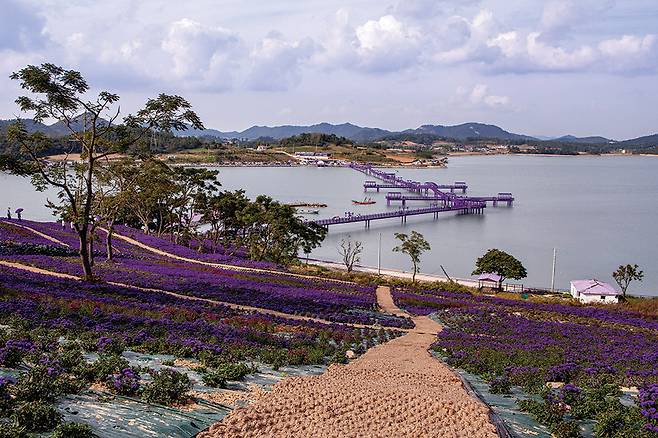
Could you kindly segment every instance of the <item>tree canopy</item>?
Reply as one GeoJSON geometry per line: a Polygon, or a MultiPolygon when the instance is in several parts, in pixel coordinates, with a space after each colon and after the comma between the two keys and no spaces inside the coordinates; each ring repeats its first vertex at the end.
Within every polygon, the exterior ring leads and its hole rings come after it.
{"type": "Polygon", "coordinates": [[[526,277],[527,273],[526,269],[520,261],[513,256],[499,249],[490,249],[482,256],[477,259],[476,263],[476,267],[471,275],[477,275],[487,273],[493,273],[497,274],[501,277],[500,284],[505,278],[510,278],[518,280],[526,277]]]}
{"type": "Polygon", "coordinates": [[[430,244],[427,242],[422,234],[412,230],[411,236],[404,233],[395,233],[395,237],[401,242],[398,246],[394,247],[393,251],[406,254],[410,257],[413,267],[412,282],[415,282],[415,278],[420,264],[420,260],[422,253],[431,249],[430,244]]]}
{"type": "Polygon", "coordinates": [[[626,293],[629,286],[632,281],[642,281],[644,277],[644,274],[637,264],[632,265],[628,264],[626,265],[620,265],[616,271],[612,275],[615,280],[619,286],[625,299],[626,293]]]}
{"type": "Polygon", "coordinates": [[[29,65],[11,75],[28,94],[17,98],[16,103],[22,112],[31,114],[33,122],[40,123],[46,120],[55,120],[67,131],[65,159],[58,162],[47,162],[42,157],[45,150],[52,149],[53,139],[39,132],[29,132],[25,124],[19,121],[8,128],[7,140],[18,147],[20,153],[12,159],[2,159],[2,170],[22,175],[30,175],[36,188],[42,190],[50,186],[59,191],[58,202],[49,204],[59,215],[72,222],[79,238],[80,247],[79,251],[85,279],[92,279],[93,250],[90,246],[95,226],[95,212],[99,172],[107,163],[111,155],[126,152],[154,133],[185,129],[190,125],[197,129],[203,129],[203,124],[191,108],[191,104],[181,96],[161,94],[156,98],[147,100],[143,108],[133,115],[129,114],[119,123],[120,111],[118,95],[104,90],[94,97],[88,97],[90,87],[80,72],[65,69],[50,63],[45,63],[39,66],[29,65]],[[79,161],[67,159],[76,150],[80,155],[79,161]]]}

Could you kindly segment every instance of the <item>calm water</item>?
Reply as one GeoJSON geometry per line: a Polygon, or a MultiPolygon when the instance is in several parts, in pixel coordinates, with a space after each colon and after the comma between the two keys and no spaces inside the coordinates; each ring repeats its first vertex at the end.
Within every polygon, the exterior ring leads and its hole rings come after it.
{"type": "MultiPolygon", "coordinates": [[[[594,277],[612,283],[611,272],[621,263],[638,263],[645,272],[645,281],[640,285],[631,285],[631,292],[658,295],[658,157],[594,157],[477,156],[451,158],[447,169],[401,169],[397,172],[405,178],[446,183],[462,180],[468,182],[470,195],[483,195],[512,191],[516,199],[514,207],[487,208],[485,215],[459,216],[449,213],[434,221],[431,216],[410,218],[405,226],[395,219],[374,222],[369,230],[358,224],[332,226],[325,242],[311,257],[338,261],[337,247],[346,235],[364,242],[363,264],[376,266],[379,235],[382,240],[382,267],[409,270],[410,264],[405,256],[390,251],[395,244],[394,233],[415,230],[425,235],[433,249],[423,257],[421,272],[441,274],[440,264],[454,277],[469,277],[475,259],[489,248],[499,248],[508,251],[522,260],[528,270],[528,278],[522,282],[534,286],[550,286],[553,247],[558,248],[556,287],[567,290],[569,280],[594,277]]],[[[320,217],[329,217],[349,211],[361,213],[386,210],[385,191],[368,193],[378,204],[367,206],[353,206],[350,200],[363,198],[362,183],[368,178],[359,172],[341,168],[225,168],[220,170],[220,179],[225,189],[244,188],[248,195],[267,194],[284,202],[303,201],[327,203],[328,207],[321,210],[320,217]]],[[[48,219],[50,214],[42,205],[47,194],[35,193],[28,181],[0,174],[0,208],[23,206],[27,218],[48,219]]]]}

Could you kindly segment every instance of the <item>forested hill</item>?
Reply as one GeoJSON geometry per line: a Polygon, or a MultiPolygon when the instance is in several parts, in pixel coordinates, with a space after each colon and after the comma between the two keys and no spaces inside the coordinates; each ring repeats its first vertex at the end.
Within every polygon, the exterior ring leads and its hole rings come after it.
{"type": "MultiPolygon", "coordinates": [[[[228,139],[238,139],[241,143],[262,142],[270,144],[297,142],[310,139],[309,134],[318,134],[359,144],[377,142],[392,143],[406,141],[428,146],[438,141],[443,141],[466,144],[474,144],[490,142],[511,145],[530,144],[547,153],[574,153],[578,152],[601,153],[624,149],[632,151],[653,152],[658,149],[658,134],[650,135],[622,141],[616,141],[600,136],[579,137],[567,135],[550,139],[543,139],[507,131],[495,125],[472,122],[453,126],[441,125],[423,125],[418,128],[399,131],[392,131],[376,128],[362,127],[349,123],[337,124],[323,123],[304,126],[288,125],[271,127],[263,126],[254,126],[243,131],[232,131],[224,132],[213,129],[192,129],[176,132],[172,135],[163,135],[155,152],[169,152],[200,147],[209,142],[216,142],[228,139]]],[[[29,132],[42,132],[55,140],[51,153],[58,153],[63,147],[64,137],[70,134],[70,129],[61,122],[48,125],[29,119],[22,119],[29,132]]],[[[14,148],[7,144],[5,137],[7,127],[16,120],[0,120],[0,153],[10,151],[14,148]]],[[[72,128],[77,131],[84,129],[84,116],[80,115],[73,121],[72,128]]]]}

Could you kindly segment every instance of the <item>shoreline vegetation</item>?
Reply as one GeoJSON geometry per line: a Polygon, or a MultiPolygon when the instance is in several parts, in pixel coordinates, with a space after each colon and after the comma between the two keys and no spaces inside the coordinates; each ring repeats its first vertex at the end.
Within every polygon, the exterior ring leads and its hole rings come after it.
{"type": "MultiPolygon", "coordinates": [[[[296,160],[290,159],[283,161],[266,160],[258,161],[235,161],[214,163],[202,160],[196,161],[192,159],[181,159],[181,155],[164,155],[156,157],[165,160],[174,166],[187,167],[217,168],[226,167],[318,167],[317,161],[307,160],[296,160]]],[[[409,168],[413,169],[426,168],[444,168],[448,166],[450,157],[481,156],[528,156],[551,157],[564,157],[565,154],[530,153],[489,152],[452,152],[442,156],[447,160],[437,164],[417,164],[401,161],[383,162],[355,161],[360,164],[374,164],[379,167],[394,168],[409,168]]],[[[658,157],[658,153],[634,154],[613,153],[591,154],[583,153],[570,156],[578,157],[658,157]]],[[[43,157],[45,160],[56,162],[66,161],[73,162],[79,161],[79,153],[69,155],[55,155],[43,157]]],[[[348,161],[338,160],[326,160],[319,167],[340,167],[346,165],[348,161]]],[[[110,159],[119,159],[123,156],[117,156],[110,159]]]]}

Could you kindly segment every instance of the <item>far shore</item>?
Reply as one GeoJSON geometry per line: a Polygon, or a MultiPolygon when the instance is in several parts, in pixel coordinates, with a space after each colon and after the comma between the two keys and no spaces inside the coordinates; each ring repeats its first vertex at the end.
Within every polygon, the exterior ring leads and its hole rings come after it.
{"type": "MultiPolygon", "coordinates": [[[[390,277],[406,279],[411,280],[413,275],[412,272],[387,268],[379,268],[371,266],[354,265],[353,270],[357,272],[390,277]]],[[[439,281],[444,282],[452,281],[459,284],[470,287],[478,288],[479,285],[477,280],[454,277],[448,277],[440,275],[417,272],[416,279],[420,281],[431,282],[439,281]]],[[[334,270],[346,271],[345,265],[339,262],[309,258],[308,264],[334,270]]],[[[538,290],[549,292],[551,288],[523,285],[525,291],[531,293],[538,290]]],[[[627,293],[627,296],[638,298],[651,298],[658,299],[658,294],[654,295],[647,295],[627,293]]],[[[553,293],[560,296],[570,296],[569,290],[556,288],[553,293]]],[[[510,283],[509,291],[513,291],[514,283],[510,283]]],[[[306,263],[306,258],[299,258],[300,262],[306,263]]]]}

